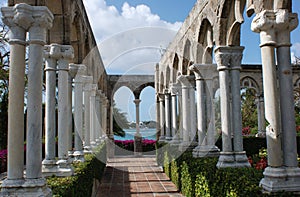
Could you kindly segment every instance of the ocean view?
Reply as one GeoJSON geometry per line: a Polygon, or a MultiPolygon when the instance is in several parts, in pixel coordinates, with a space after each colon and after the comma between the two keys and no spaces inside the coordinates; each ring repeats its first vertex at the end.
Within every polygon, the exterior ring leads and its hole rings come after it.
{"type": "MultiPolygon", "coordinates": [[[[140,132],[143,138],[143,139],[156,140],[156,129],[154,128],[144,128],[146,129],[141,129],[140,132]]],[[[134,134],[136,133],[136,129],[135,128],[133,129],[124,129],[125,133],[125,136],[123,137],[118,136],[114,135],[114,139],[117,140],[133,140],[134,138],[134,134]]]]}

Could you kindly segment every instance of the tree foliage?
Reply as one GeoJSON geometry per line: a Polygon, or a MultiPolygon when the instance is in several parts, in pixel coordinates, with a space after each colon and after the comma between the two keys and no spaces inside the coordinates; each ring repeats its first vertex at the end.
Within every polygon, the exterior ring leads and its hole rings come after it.
{"type": "Polygon", "coordinates": [[[125,133],[123,129],[128,129],[129,127],[129,123],[127,119],[127,115],[124,111],[123,113],[119,108],[117,108],[115,103],[113,103],[113,131],[115,135],[123,137],[125,136],[125,133]]]}
{"type": "Polygon", "coordinates": [[[2,149],[6,148],[7,144],[7,135],[8,113],[8,89],[9,69],[9,52],[7,36],[8,30],[6,26],[1,22],[0,25],[0,77],[0,137],[1,135],[0,142],[0,148],[2,149]]]}
{"type": "Polygon", "coordinates": [[[242,92],[241,95],[241,100],[242,104],[241,108],[242,112],[242,120],[243,128],[248,126],[251,128],[256,128],[257,126],[257,107],[255,101],[256,98],[255,91],[254,89],[247,88],[249,89],[243,89],[246,90],[242,92]]]}

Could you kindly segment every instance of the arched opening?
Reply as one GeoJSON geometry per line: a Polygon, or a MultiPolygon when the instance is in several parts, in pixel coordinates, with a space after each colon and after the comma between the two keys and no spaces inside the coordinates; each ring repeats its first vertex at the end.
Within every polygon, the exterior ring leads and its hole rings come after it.
{"type": "Polygon", "coordinates": [[[177,79],[177,74],[178,70],[179,66],[178,68],[179,60],[178,56],[176,53],[173,60],[173,64],[172,73],[171,73],[172,75],[171,79],[172,77],[172,83],[176,83],[177,79]]]}
{"type": "Polygon", "coordinates": [[[141,101],[140,106],[140,130],[143,138],[145,139],[156,140],[156,107],[155,94],[155,90],[152,86],[148,86],[142,90],[140,97],[141,101]]]}
{"type": "Polygon", "coordinates": [[[190,62],[190,53],[191,43],[189,39],[187,39],[184,47],[183,58],[182,63],[182,67],[181,72],[183,75],[187,75],[189,73],[189,69],[188,69],[190,62]]]}
{"type": "Polygon", "coordinates": [[[257,82],[253,79],[250,77],[244,77],[241,81],[241,102],[242,124],[242,129],[243,135],[255,135],[265,129],[261,127],[263,123],[264,125],[264,121],[263,121],[261,116],[265,115],[261,114],[261,110],[263,99],[260,94],[257,82]]]}
{"type": "Polygon", "coordinates": [[[128,87],[122,86],[114,93],[112,106],[113,104],[113,113],[114,123],[113,128],[115,140],[121,140],[130,139],[134,137],[129,135],[127,135],[126,130],[130,128],[135,119],[135,107],[133,102],[134,98],[134,96],[132,92],[128,87]],[[117,134],[122,134],[120,135],[115,135],[117,134]]]}

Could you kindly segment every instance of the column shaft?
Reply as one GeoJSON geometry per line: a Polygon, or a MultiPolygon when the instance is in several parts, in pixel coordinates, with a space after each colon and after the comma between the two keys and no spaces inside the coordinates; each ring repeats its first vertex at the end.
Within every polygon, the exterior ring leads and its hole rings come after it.
{"type": "Polygon", "coordinates": [[[282,30],[277,33],[278,38],[282,43],[277,49],[277,56],[279,80],[279,86],[281,91],[280,94],[281,119],[282,131],[282,142],[283,152],[284,166],[293,167],[298,167],[297,154],[297,147],[295,121],[294,97],[293,84],[293,74],[291,65],[290,52],[290,30],[282,30]]]}
{"type": "Polygon", "coordinates": [[[46,35],[46,29],[42,28],[38,26],[34,26],[30,28],[29,38],[30,42],[29,47],[29,55],[28,78],[28,85],[27,108],[27,140],[26,163],[26,177],[30,179],[41,178],[42,176],[41,164],[42,158],[42,86],[43,64],[43,57],[44,41],[38,37],[37,37],[36,33],[41,31],[43,35],[46,35]]]}
{"type": "Polygon", "coordinates": [[[274,52],[274,46],[267,46],[265,45],[261,47],[262,64],[263,70],[263,83],[264,89],[265,107],[266,119],[270,124],[267,129],[267,136],[268,158],[268,164],[273,167],[277,167],[281,166],[283,162],[282,157],[280,127],[280,115],[279,108],[273,106],[279,106],[277,82],[274,52]]]}
{"type": "Polygon", "coordinates": [[[7,176],[7,180],[22,179],[23,177],[24,155],[24,101],[25,69],[25,30],[17,26],[13,27],[10,27],[10,32],[11,30],[9,45],[10,43],[10,54],[9,89],[8,112],[8,153],[7,176]]]}
{"type": "Polygon", "coordinates": [[[191,142],[195,142],[196,138],[197,129],[196,120],[196,109],[195,96],[195,92],[194,87],[191,86],[189,89],[189,96],[190,118],[190,124],[191,124],[189,133],[191,142]]]}
{"type": "Polygon", "coordinates": [[[206,121],[205,106],[205,102],[204,91],[205,87],[204,80],[198,79],[196,80],[197,98],[197,118],[198,142],[198,146],[205,145],[206,145],[205,139],[206,133],[206,121]]]}
{"type": "Polygon", "coordinates": [[[240,70],[238,69],[232,69],[231,72],[231,83],[232,103],[232,121],[234,136],[234,151],[237,152],[242,152],[243,150],[243,144],[242,127],[241,107],[240,85],[240,70]]]}
{"type": "Polygon", "coordinates": [[[165,129],[166,135],[166,140],[170,140],[172,139],[171,134],[171,118],[170,114],[171,116],[170,105],[170,94],[166,92],[165,95],[165,121],[166,125],[165,129]]]}
{"type": "Polygon", "coordinates": [[[74,115],[75,133],[75,151],[82,151],[83,149],[83,141],[82,143],[83,135],[83,84],[79,77],[76,77],[75,80],[75,89],[74,96],[75,94],[74,103],[74,115]]]}
{"type": "Polygon", "coordinates": [[[171,109],[172,117],[172,135],[174,141],[176,137],[177,138],[178,138],[177,133],[177,101],[176,94],[172,94],[171,97],[172,111],[171,109]]]}
{"type": "Polygon", "coordinates": [[[223,152],[230,152],[232,151],[231,132],[231,123],[230,116],[231,118],[230,107],[230,99],[229,92],[230,94],[229,85],[229,76],[228,70],[221,70],[219,71],[220,89],[220,95],[221,109],[221,120],[222,136],[223,152]]]}
{"type": "Polygon", "coordinates": [[[68,142],[69,138],[68,133],[69,116],[67,116],[68,112],[68,61],[64,59],[60,59],[58,62],[58,70],[59,68],[58,75],[58,158],[61,160],[67,160],[68,156],[68,142]]]}
{"type": "Polygon", "coordinates": [[[159,141],[160,140],[165,140],[165,110],[164,101],[163,97],[162,99],[163,95],[160,95],[159,102],[160,100],[160,130],[161,132],[159,141]]]}
{"type": "Polygon", "coordinates": [[[68,116],[68,129],[67,134],[68,138],[67,145],[68,151],[71,151],[73,147],[72,146],[73,139],[72,135],[73,127],[73,121],[72,104],[72,85],[73,79],[69,72],[68,79],[68,107],[66,116],[68,116]]]}
{"type": "Polygon", "coordinates": [[[56,150],[56,144],[55,140],[56,132],[56,115],[55,111],[56,107],[56,59],[50,57],[46,59],[46,66],[45,70],[46,74],[46,94],[45,115],[45,159],[48,160],[55,160],[56,153],[55,148],[56,150]]]}

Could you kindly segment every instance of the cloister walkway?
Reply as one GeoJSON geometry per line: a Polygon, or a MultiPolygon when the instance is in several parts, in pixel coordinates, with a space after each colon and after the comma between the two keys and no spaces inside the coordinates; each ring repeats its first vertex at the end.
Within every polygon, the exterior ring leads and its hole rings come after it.
{"type": "Polygon", "coordinates": [[[100,185],[97,190],[96,197],[126,197],[130,196],[135,197],[146,197],[150,196],[161,197],[168,197],[172,196],[176,197],[182,196],[178,191],[176,187],[170,180],[163,172],[161,167],[158,166],[156,160],[155,156],[144,156],[139,158],[132,156],[124,156],[120,157],[116,157],[108,160],[106,168],[100,185]]]}

